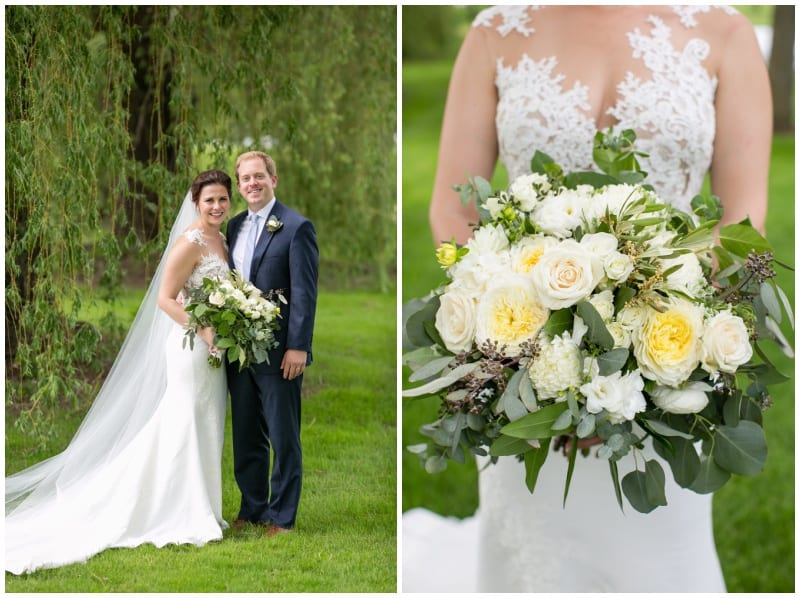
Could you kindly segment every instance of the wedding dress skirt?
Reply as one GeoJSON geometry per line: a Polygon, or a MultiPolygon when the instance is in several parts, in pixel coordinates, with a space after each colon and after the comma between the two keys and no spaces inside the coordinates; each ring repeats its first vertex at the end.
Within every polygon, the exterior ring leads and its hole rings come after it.
{"type": "MultiPolygon", "coordinates": [[[[565,509],[562,505],[568,459],[560,453],[551,453],[540,473],[533,495],[526,489],[524,466],[512,457],[503,458],[495,465],[479,463],[480,510],[472,517],[464,520],[441,517],[423,509],[415,509],[403,515],[403,592],[411,592],[683,592],[725,592],[724,581],[714,545],[711,512],[711,495],[700,495],[675,485],[668,464],[658,459],[665,471],[667,504],[645,515],[634,510],[623,496],[624,513],[618,507],[606,459],[595,458],[593,451],[587,458],[578,454],[565,509]]],[[[630,455],[619,463],[620,479],[635,467],[630,455]]],[[[658,458],[648,445],[643,456],[648,459],[658,458]]]]}
{"type": "Polygon", "coordinates": [[[208,346],[198,338],[193,349],[182,348],[183,328],[175,324],[166,340],[166,391],[155,412],[130,443],[113,459],[94,469],[77,483],[60,488],[53,499],[29,509],[21,508],[8,515],[5,522],[6,570],[16,574],[83,561],[107,548],[136,546],[146,543],[161,547],[167,544],[193,544],[199,546],[222,537],[222,530],[228,526],[222,517],[221,464],[227,397],[225,369],[208,366],[208,346]]]}

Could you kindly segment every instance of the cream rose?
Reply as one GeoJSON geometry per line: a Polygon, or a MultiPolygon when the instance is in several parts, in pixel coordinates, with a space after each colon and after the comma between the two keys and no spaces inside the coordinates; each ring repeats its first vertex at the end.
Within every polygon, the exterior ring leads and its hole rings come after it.
{"type": "Polygon", "coordinates": [[[708,397],[706,393],[712,390],[712,387],[702,382],[689,382],[682,388],[678,389],[662,386],[656,386],[651,394],[651,398],[654,404],[661,409],[667,412],[678,414],[686,414],[699,412],[708,404],[708,397]]]}
{"type": "Polygon", "coordinates": [[[645,377],[666,386],[678,387],[686,381],[699,364],[702,346],[701,337],[703,330],[703,308],[680,298],[664,305],[664,312],[648,307],[643,327],[632,334],[635,356],[645,377]]]}
{"type": "Polygon", "coordinates": [[[669,259],[664,259],[660,260],[663,272],[675,266],[680,266],[677,270],[673,272],[666,277],[666,286],[671,289],[681,291],[695,298],[700,297],[705,294],[708,287],[704,275],[703,271],[697,256],[693,253],[685,253],[669,259]]]}
{"type": "Polygon", "coordinates": [[[618,251],[615,251],[607,256],[603,262],[604,271],[608,279],[620,283],[625,282],[633,271],[634,263],[631,257],[618,251]]]}
{"type": "Polygon", "coordinates": [[[435,326],[448,350],[456,354],[466,352],[471,349],[475,335],[477,306],[475,301],[465,293],[450,289],[440,297],[440,305],[435,317],[435,326]]]}
{"type": "Polygon", "coordinates": [[[596,376],[589,382],[580,387],[580,391],[586,398],[586,409],[591,413],[598,413],[603,410],[607,412],[610,423],[620,423],[624,421],[629,421],[635,418],[636,413],[643,412],[646,408],[646,402],[643,394],[644,382],[638,370],[623,375],[620,370],[608,376],[596,376]]]}
{"type": "Polygon", "coordinates": [[[747,327],[741,317],[732,314],[728,311],[723,311],[706,320],[704,329],[701,360],[703,369],[711,374],[720,371],[728,373],[734,373],[738,367],[748,362],[752,356],[753,352],[747,327]]]}
{"type": "Polygon", "coordinates": [[[505,345],[504,354],[511,357],[519,355],[521,343],[527,341],[532,342],[549,317],[549,311],[540,304],[534,286],[527,277],[519,275],[511,275],[500,280],[479,299],[477,314],[476,341],[479,347],[486,341],[496,341],[501,346],[505,345]]]}
{"type": "Polygon", "coordinates": [[[558,309],[572,306],[589,296],[603,277],[602,266],[595,255],[575,241],[568,238],[557,246],[545,252],[531,272],[531,278],[544,306],[550,309],[558,309]]]}
{"type": "Polygon", "coordinates": [[[224,305],[225,301],[225,297],[222,292],[217,291],[213,291],[209,296],[208,300],[211,304],[216,306],[220,306],[224,305]]]}

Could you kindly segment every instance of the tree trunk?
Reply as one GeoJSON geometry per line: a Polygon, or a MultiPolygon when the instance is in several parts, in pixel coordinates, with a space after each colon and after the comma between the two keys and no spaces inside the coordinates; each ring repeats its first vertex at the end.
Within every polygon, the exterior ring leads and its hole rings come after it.
{"type": "MultiPolygon", "coordinates": [[[[164,60],[162,54],[165,50],[160,44],[154,43],[152,29],[170,8],[152,5],[135,7],[132,17],[138,35],[133,36],[130,44],[125,50],[134,68],[134,81],[129,96],[129,114],[128,127],[133,149],[133,157],[138,164],[140,171],[152,164],[159,164],[170,172],[175,172],[176,152],[173,144],[164,144],[159,147],[162,134],[168,132],[172,123],[170,108],[170,90],[172,71],[169,60],[164,60]]],[[[158,194],[137,172],[130,177],[130,198],[125,205],[129,222],[142,241],[154,239],[158,232],[158,194]]]]}
{"type": "Polygon", "coordinates": [[[771,83],[773,102],[773,124],[775,132],[793,132],[793,92],[794,68],[794,5],[778,5],[774,7],[773,38],[769,64],[769,75],[771,83]]]}

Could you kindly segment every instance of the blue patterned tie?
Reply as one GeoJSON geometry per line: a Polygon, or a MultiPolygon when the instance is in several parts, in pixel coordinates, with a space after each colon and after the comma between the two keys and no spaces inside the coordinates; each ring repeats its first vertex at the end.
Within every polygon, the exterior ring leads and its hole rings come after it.
{"type": "Polygon", "coordinates": [[[250,214],[248,217],[251,223],[243,260],[243,269],[242,276],[246,279],[250,279],[250,271],[254,252],[258,236],[259,226],[259,214],[250,214]]]}

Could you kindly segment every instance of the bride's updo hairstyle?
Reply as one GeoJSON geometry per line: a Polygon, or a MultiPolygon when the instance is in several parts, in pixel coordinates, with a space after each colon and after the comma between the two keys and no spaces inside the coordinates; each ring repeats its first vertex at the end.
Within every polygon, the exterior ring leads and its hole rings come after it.
{"type": "Polygon", "coordinates": [[[200,194],[203,188],[208,185],[215,184],[223,185],[226,189],[229,197],[232,197],[232,181],[228,174],[221,170],[215,169],[202,172],[196,176],[191,186],[192,201],[196,206],[199,202],[200,194]]]}

